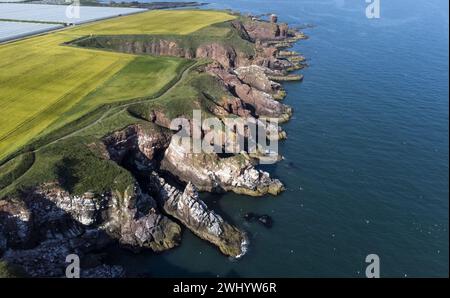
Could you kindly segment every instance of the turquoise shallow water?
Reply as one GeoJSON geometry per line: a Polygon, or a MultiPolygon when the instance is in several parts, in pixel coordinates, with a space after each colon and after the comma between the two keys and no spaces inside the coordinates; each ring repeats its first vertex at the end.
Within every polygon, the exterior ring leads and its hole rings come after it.
{"type": "Polygon", "coordinates": [[[233,261],[223,256],[213,247],[186,231],[180,248],[158,255],[121,253],[120,260],[131,272],[150,272],[155,276],[164,276],[319,277],[364,276],[366,254],[377,253],[381,261],[381,275],[387,277],[448,276],[449,269],[448,250],[449,174],[448,103],[448,0],[413,1],[401,0],[381,1],[381,18],[373,21],[365,17],[365,0],[333,1],[273,0],[216,0],[209,8],[229,8],[245,12],[259,13],[276,12],[281,20],[293,25],[314,24],[315,28],[305,30],[311,39],[299,43],[294,49],[304,54],[309,60],[310,67],[302,71],[306,77],[303,83],[290,83],[285,85],[289,95],[284,101],[295,109],[294,118],[284,126],[290,138],[279,146],[286,160],[267,169],[286,184],[288,190],[278,197],[253,198],[229,194],[221,196],[205,196],[205,201],[228,219],[247,231],[252,239],[249,251],[241,260],[233,261]],[[271,214],[275,226],[269,230],[259,225],[245,223],[241,216],[248,211],[271,214]]]}

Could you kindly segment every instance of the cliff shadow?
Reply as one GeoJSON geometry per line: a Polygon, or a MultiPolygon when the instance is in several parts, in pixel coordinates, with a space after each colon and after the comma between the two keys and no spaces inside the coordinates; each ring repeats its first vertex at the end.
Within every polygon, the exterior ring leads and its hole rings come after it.
{"type": "Polygon", "coordinates": [[[80,261],[81,277],[128,277],[124,270],[116,264],[110,262],[111,258],[107,252],[107,248],[114,245],[121,246],[119,240],[113,237],[95,224],[89,225],[82,224],[69,213],[42,195],[38,194],[32,189],[22,190],[17,198],[1,200],[0,209],[0,253],[1,261],[9,265],[19,268],[26,273],[23,277],[64,277],[66,268],[70,264],[65,261],[67,256],[73,254],[77,255],[80,261]]]}

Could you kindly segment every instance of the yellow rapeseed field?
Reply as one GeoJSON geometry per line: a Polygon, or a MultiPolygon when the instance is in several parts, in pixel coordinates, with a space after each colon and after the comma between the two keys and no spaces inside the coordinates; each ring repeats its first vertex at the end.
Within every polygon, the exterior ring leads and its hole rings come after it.
{"type": "MultiPolygon", "coordinates": [[[[139,57],[133,55],[86,49],[62,45],[64,43],[86,35],[94,34],[98,35],[105,34],[111,35],[128,34],[188,34],[214,23],[226,21],[235,18],[227,13],[200,10],[192,11],[174,10],[170,11],[152,11],[79,26],[7,44],[0,46],[0,161],[44,131],[55,121],[64,122],[65,119],[59,119],[62,114],[75,106],[84,98],[91,98],[93,93],[109,80],[113,81],[113,76],[139,57]]],[[[146,86],[145,90],[147,94],[155,93],[176,76],[177,65],[183,60],[167,62],[164,67],[151,67],[161,59],[169,59],[148,57],[148,61],[140,61],[139,64],[142,72],[142,63],[148,63],[148,72],[158,68],[156,75],[146,74],[153,89],[146,86]]],[[[105,97],[104,101],[97,99],[83,103],[82,108],[78,109],[79,116],[93,108],[109,101],[111,97],[105,97]]],[[[120,89],[115,92],[114,100],[120,99],[120,89]]],[[[127,89],[125,93],[125,99],[133,94],[127,89]]]]}

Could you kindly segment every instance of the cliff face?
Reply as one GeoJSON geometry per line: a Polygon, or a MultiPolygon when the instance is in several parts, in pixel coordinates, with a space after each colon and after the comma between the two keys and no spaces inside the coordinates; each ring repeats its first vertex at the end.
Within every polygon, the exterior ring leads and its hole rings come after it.
{"type": "Polygon", "coordinates": [[[188,37],[171,35],[95,36],[87,37],[76,40],[70,43],[78,46],[112,50],[126,53],[139,54],[148,54],[158,56],[171,56],[189,59],[210,59],[219,63],[226,68],[235,68],[244,66],[257,65],[267,67],[282,72],[297,65],[291,59],[278,59],[279,49],[275,46],[277,42],[284,42],[286,47],[303,36],[289,29],[288,24],[279,24],[247,19],[231,21],[226,27],[220,26],[220,30],[229,30],[228,34],[224,36],[211,34],[211,32],[201,30],[195,35],[188,37]]]}
{"type": "Polygon", "coordinates": [[[149,54],[161,56],[175,56],[180,57],[193,58],[193,53],[186,49],[180,47],[177,42],[166,40],[157,40],[153,41],[125,41],[117,45],[117,49],[118,51],[137,54],[149,54]]]}
{"type": "MultiPolygon", "coordinates": [[[[285,122],[291,117],[293,109],[275,100],[272,94],[277,93],[277,84],[268,80],[260,81],[245,74],[247,68],[238,68],[237,73],[221,66],[223,65],[213,63],[207,66],[206,71],[210,74],[216,77],[224,83],[226,87],[242,101],[243,106],[249,105],[253,108],[255,115],[274,118],[278,118],[280,122],[285,122]],[[243,80],[238,77],[239,73],[243,80]],[[268,91],[269,92],[262,91],[261,89],[268,91]]],[[[253,73],[252,76],[257,76],[257,73],[253,73]]],[[[262,70],[262,67],[257,69],[262,70]]]]}
{"type": "Polygon", "coordinates": [[[199,47],[196,51],[196,58],[208,58],[218,62],[225,67],[235,67],[235,66],[245,62],[248,58],[242,53],[238,51],[231,46],[225,46],[215,43],[210,44],[206,44],[199,47]]]}
{"type": "MultiPolygon", "coordinates": [[[[137,246],[142,246],[147,243],[145,229],[156,230],[160,236],[167,234],[165,230],[174,228],[165,223],[165,218],[154,220],[149,225],[149,218],[141,217],[136,221],[131,220],[127,210],[134,208],[128,206],[145,206],[150,209],[155,216],[159,216],[155,210],[160,209],[177,219],[198,236],[216,245],[224,254],[235,257],[243,254],[244,233],[224,221],[221,217],[211,210],[198,198],[198,194],[193,182],[193,172],[185,173],[186,177],[190,177],[184,190],[168,183],[154,172],[149,176],[148,171],[165,167],[156,164],[156,156],[161,150],[165,150],[162,164],[166,158],[167,153],[173,141],[168,144],[169,136],[166,130],[158,131],[144,128],[137,126],[130,126],[121,131],[116,132],[108,136],[104,140],[111,158],[120,163],[127,155],[132,156],[136,166],[133,170],[145,180],[150,179],[150,193],[156,198],[157,204],[149,195],[138,195],[140,201],[120,200],[126,204],[114,204],[110,210],[109,221],[103,226],[108,230],[118,231],[117,237],[125,244],[137,246]]],[[[165,237],[154,243],[150,242],[150,247],[154,250],[161,250],[169,248],[170,243],[161,247],[155,246],[155,243],[165,244],[165,237]]],[[[169,173],[174,176],[174,171],[169,173]]]]}
{"type": "Polygon", "coordinates": [[[270,178],[270,175],[266,172],[256,169],[249,158],[244,155],[240,154],[229,157],[223,158],[214,153],[200,153],[196,154],[188,152],[174,138],[165,153],[164,158],[161,164],[161,168],[175,176],[180,180],[186,182],[190,182],[202,191],[217,192],[232,191],[236,193],[254,196],[261,196],[267,194],[277,195],[284,189],[282,184],[279,180],[270,178]]]}
{"type": "Polygon", "coordinates": [[[250,20],[243,23],[243,27],[247,33],[250,38],[255,41],[258,40],[266,41],[267,40],[281,40],[285,39],[289,37],[289,28],[287,24],[281,24],[265,22],[260,21],[256,20],[250,20]]]}
{"type": "Polygon", "coordinates": [[[282,85],[269,79],[268,75],[265,73],[270,72],[266,68],[259,66],[255,65],[251,65],[246,67],[241,67],[234,70],[238,77],[242,82],[251,86],[261,91],[271,94],[277,93],[282,89],[282,85]]]}
{"type": "MultiPolygon", "coordinates": [[[[110,48],[121,52],[141,55],[146,54],[158,56],[171,56],[189,59],[199,59],[197,58],[210,59],[216,61],[226,68],[230,68],[253,65],[258,65],[267,67],[281,71],[295,65],[291,61],[275,58],[278,50],[274,47],[263,46],[258,42],[256,45],[256,50],[255,54],[251,55],[243,52],[237,48],[230,45],[225,45],[217,42],[205,43],[194,48],[190,47],[182,47],[178,41],[160,39],[143,41],[139,40],[128,40],[124,37],[125,40],[118,41],[112,44],[106,41],[107,46],[102,43],[101,48],[110,48]]],[[[98,40],[102,38],[107,39],[107,37],[96,37],[98,40]]]]}
{"type": "Polygon", "coordinates": [[[141,125],[131,125],[124,129],[113,133],[105,137],[103,141],[109,154],[108,158],[113,160],[120,164],[126,162],[125,158],[133,162],[137,165],[144,168],[152,168],[156,167],[157,158],[168,146],[172,135],[170,131],[161,128],[155,125],[147,125],[145,128],[141,125]]]}
{"type": "MultiPolygon", "coordinates": [[[[81,257],[87,254],[100,249],[113,242],[117,242],[134,250],[149,248],[155,251],[167,250],[179,244],[181,231],[180,226],[163,215],[157,209],[156,203],[150,196],[143,194],[138,186],[131,185],[124,194],[116,192],[97,195],[89,193],[79,196],[73,196],[56,184],[45,184],[35,189],[24,192],[21,198],[10,199],[1,201],[0,210],[0,234],[4,238],[3,243],[4,260],[20,265],[25,268],[27,273],[33,276],[62,276],[63,269],[66,265],[65,258],[68,254],[77,253],[81,257]],[[31,256],[37,256],[43,262],[35,262],[31,256]]],[[[86,269],[92,270],[93,266],[86,269]]]]}
{"type": "Polygon", "coordinates": [[[118,240],[124,246],[129,247],[135,250],[139,250],[142,248],[149,248],[155,251],[163,251],[177,246],[180,242],[181,230],[180,226],[163,215],[159,212],[155,200],[147,194],[143,194],[137,185],[135,189],[129,194],[114,197],[105,217],[107,220],[100,226],[112,237],[118,240]]]}
{"type": "Polygon", "coordinates": [[[98,36],[76,42],[78,46],[98,48],[111,49],[121,52],[141,55],[146,54],[158,56],[171,56],[189,59],[203,58],[204,59],[211,59],[220,63],[226,67],[234,67],[243,64],[248,64],[248,61],[251,57],[247,54],[237,49],[231,45],[217,42],[205,42],[198,45],[184,45],[182,41],[175,38],[165,39],[162,37],[153,37],[145,39],[139,39],[127,36],[122,36],[121,38],[105,36],[98,36]]]}

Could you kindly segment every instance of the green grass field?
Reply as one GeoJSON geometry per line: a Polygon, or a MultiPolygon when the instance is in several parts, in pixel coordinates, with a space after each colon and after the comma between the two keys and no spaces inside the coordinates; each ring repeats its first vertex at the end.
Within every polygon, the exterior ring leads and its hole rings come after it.
{"type": "Polygon", "coordinates": [[[236,17],[224,12],[216,11],[194,10],[158,10],[134,15],[111,19],[86,26],[75,28],[71,33],[83,35],[95,34],[98,35],[155,34],[177,34],[184,35],[192,33],[209,25],[235,19],[236,17]]]}
{"type": "Polygon", "coordinates": [[[139,56],[135,58],[126,65],[97,88],[81,99],[76,105],[65,112],[55,121],[49,127],[45,132],[51,132],[79,118],[80,116],[92,111],[103,104],[120,103],[154,95],[175,79],[178,73],[191,63],[187,60],[178,58],[166,57],[139,56]]]}
{"type": "Polygon", "coordinates": [[[185,117],[189,119],[192,117],[192,112],[194,109],[202,111],[202,117],[212,117],[215,115],[211,112],[220,101],[227,97],[232,97],[233,95],[218,83],[217,79],[207,74],[193,70],[187,77],[178,87],[173,89],[169,92],[158,98],[153,101],[132,105],[128,110],[139,118],[151,120],[151,110],[162,111],[169,119],[180,117],[185,117]]]}
{"type": "Polygon", "coordinates": [[[151,11],[80,26],[23,40],[0,46],[0,117],[1,121],[0,132],[0,161],[39,136],[47,134],[93,111],[103,105],[156,94],[175,79],[183,67],[187,67],[187,62],[183,59],[163,57],[138,56],[62,45],[77,38],[90,35],[167,34],[187,35],[215,23],[231,20],[235,17],[223,12],[192,10],[186,11],[174,10],[172,11],[151,11]]]}

